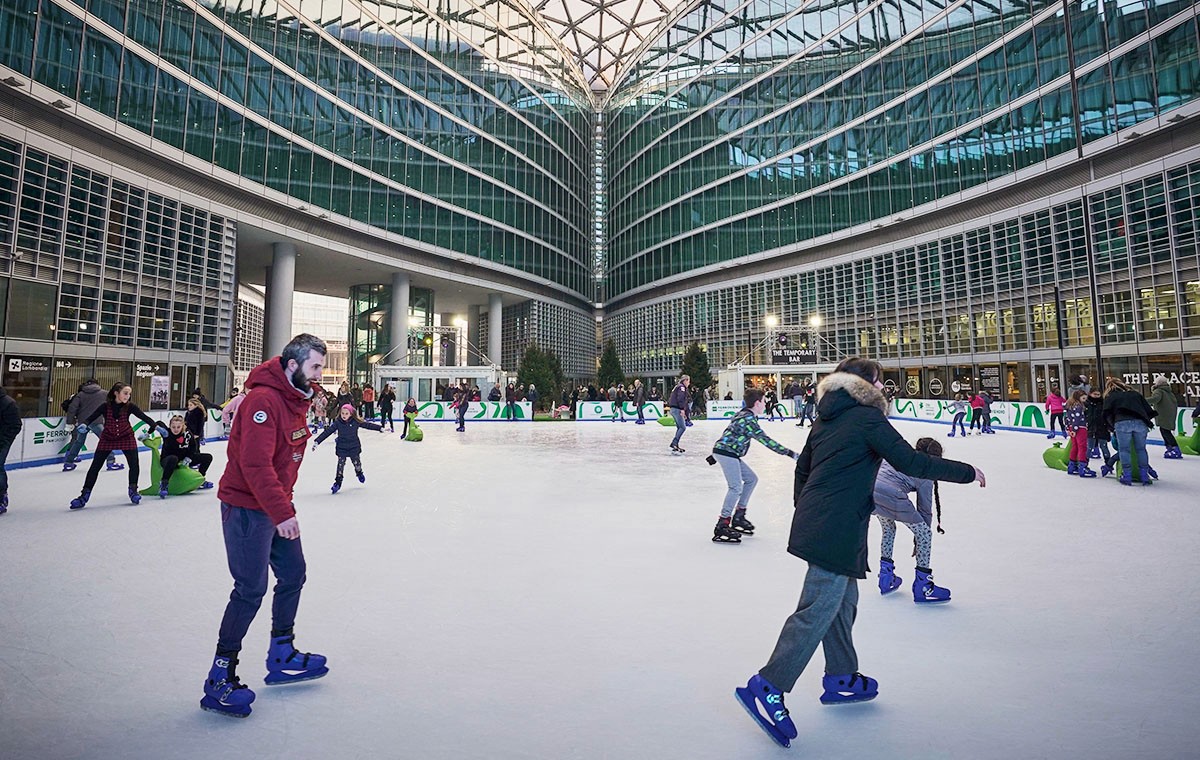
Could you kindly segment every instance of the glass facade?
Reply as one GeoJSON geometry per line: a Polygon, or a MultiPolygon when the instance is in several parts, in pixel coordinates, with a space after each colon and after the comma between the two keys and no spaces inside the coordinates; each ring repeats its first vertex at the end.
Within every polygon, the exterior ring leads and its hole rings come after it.
{"type": "Polygon", "coordinates": [[[132,383],[137,404],[149,404],[149,376],[186,369],[192,378],[210,377],[205,393],[223,391],[233,336],[235,229],[230,219],[93,169],[61,155],[0,137],[0,286],[4,308],[0,347],[10,368],[6,379],[21,389],[23,413],[34,415],[59,414],[56,402],[68,397],[89,375],[132,383]],[[98,358],[112,348],[125,348],[134,362],[105,363],[98,358]],[[29,355],[30,341],[39,346],[36,358],[29,355]]]}
{"type": "Polygon", "coordinates": [[[454,253],[468,255],[550,281],[568,293],[591,298],[586,177],[592,113],[587,95],[563,74],[563,56],[541,52],[556,49],[543,25],[517,23],[531,12],[508,8],[504,35],[487,28],[488,14],[468,4],[453,14],[358,0],[302,0],[289,6],[270,0],[5,0],[0,6],[0,63],[93,110],[201,160],[314,207],[454,253]]]}
{"type": "Polygon", "coordinates": [[[1200,92],[1195,4],[1188,2],[1067,2],[1054,2],[822,3],[757,0],[729,12],[705,2],[675,22],[619,84],[607,114],[609,241],[606,293],[611,298],[690,270],[767,252],[779,252],[865,224],[909,215],[918,207],[1040,164],[1194,100],[1200,92]]]}
{"type": "MultiPolygon", "coordinates": [[[[1031,357],[1067,362],[1064,378],[1081,372],[1096,377],[1095,351],[1099,339],[1107,375],[1191,372],[1179,352],[1181,341],[1200,340],[1200,162],[1193,161],[1039,210],[887,250],[868,253],[855,260],[627,309],[605,319],[605,332],[624,350],[623,365],[630,374],[667,375],[677,370],[687,343],[699,338],[718,367],[747,357],[750,364],[770,363],[760,343],[769,333],[768,316],[785,325],[820,325],[813,330],[822,360],[835,361],[849,354],[877,357],[887,366],[923,367],[945,378],[978,387],[982,367],[999,367],[1005,360],[1025,362],[1012,373],[1008,395],[1028,399],[1040,390],[1028,384],[1031,357]],[[1088,242],[1092,245],[1098,303],[1093,304],[1088,273],[1088,242]],[[1163,351],[1172,340],[1177,349],[1163,351]]],[[[1200,382],[1179,390],[1192,402],[1200,399],[1200,382]]],[[[928,392],[927,379],[908,393],[928,392]]]]}

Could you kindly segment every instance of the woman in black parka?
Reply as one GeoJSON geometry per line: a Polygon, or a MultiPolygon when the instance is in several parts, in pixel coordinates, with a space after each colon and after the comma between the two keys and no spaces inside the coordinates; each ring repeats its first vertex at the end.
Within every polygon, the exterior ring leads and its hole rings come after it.
{"type": "Polygon", "coordinates": [[[857,579],[866,578],[868,529],[873,508],[873,487],[881,461],[886,459],[897,471],[914,477],[984,485],[984,473],[969,464],[916,452],[888,422],[878,362],[850,357],[821,382],[817,390],[817,418],[797,461],[794,492],[795,506],[788,551],[810,563],[797,610],[786,621],[769,662],[736,692],[744,707],[777,742],[786,747],[798,733],[783,704],[783,693],[790,692],[818,645],[823,645],[826,663],[821,703],[832,704],[871,700],[878,694],[878,682],[859,673],[851,632],[858,599],[857,579]]]}

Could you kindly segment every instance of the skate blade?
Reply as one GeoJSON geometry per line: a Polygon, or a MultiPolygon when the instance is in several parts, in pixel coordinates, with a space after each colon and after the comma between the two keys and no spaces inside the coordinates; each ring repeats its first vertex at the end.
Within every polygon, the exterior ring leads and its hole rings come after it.
{"type": "Polygon", "coordinates": [[[823,694],[819,701],[826,706],[833,706],[854,704],[871,701],[878,696],[878,692],[867,696],[862,696],[844,697],[839,695],[834,698],[828,699],[823,694]]]}
{"type": "Polygon", "coordinates": [[[921,605],[935,605],[946,604],[952,601],[951,599],[946,599],[944,600],[922,600],[916,601],[916,604],[921,605]]]}
{"type": "Polygon", "coordinates": [[[742,707],[749,714],[768,736],[779,745],[785,748],[790,748],[790,738],[786,736],[772,723],[759,713],[756,700],[749,690],[743,687],[737,687],[735,691],[735,696],[742,707]]]}
{"type": "MultiPolygon", "coordinates": [[[[249,705],[244,707],[244,712],[238,711],[238,708],[227,708],[219,706],[214,706],[207,703],[208,698],[206,697],[201,700],[200,706],[202,710],[229,718],[238,719],[244,719],[250,715],[251,709],[249,705]]],[[[214,701],[215,705],[219,705],[214,701]]]]}
{"type": "Polygon", "coordinates": [[[329,670],[326,666],[319,670],[293,676],[283,673],[274,675],[270,674],[264,678],[264,683],[269,686],[280,686],[309,681],[321,678],[328,674],[329,670]]]}

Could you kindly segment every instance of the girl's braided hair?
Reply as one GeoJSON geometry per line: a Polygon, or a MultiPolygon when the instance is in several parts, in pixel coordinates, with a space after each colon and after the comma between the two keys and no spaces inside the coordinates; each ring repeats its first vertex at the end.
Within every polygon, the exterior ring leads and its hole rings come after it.
{"type": "MultiPolygon", "coordinates": [[[[925,437],[918,440],[915,446],[915,449],[931,456],[941,457],[943,453],[943,448],[940,442],[933,438],[925,437]]],[[[937,523],[937,531],[940,535],[945,533],[941,526],[941,514],[940,495],[938,485],[938,481],[934,479],[934,497],[936,509],[937,523]]]]}

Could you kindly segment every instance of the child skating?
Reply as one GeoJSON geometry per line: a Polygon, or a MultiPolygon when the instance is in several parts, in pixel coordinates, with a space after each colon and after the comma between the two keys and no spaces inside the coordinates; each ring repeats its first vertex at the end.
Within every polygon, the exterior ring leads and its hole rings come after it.
{"type": "Polygon", "coordinates": [[[1076,390],[1066,403],[1064,410],[1063,423],[1067,431],[1069,440],[1069,454],[1068,475],[1077,475],[1084,478],[1094,478],[1098,475],[1088,467],[1088,438],[1085,399],[1085,393],[1081,390],[1076,390]]]}
{"type": "Polygon", "coordinates": [[[169,432],[167,426],[148,417],[135,405],[130,402],[131,389],[128,384],[117,382],[108,393],[106,403],[94,411],[81,425],[85,430],[103,415],[105,421],[91,465],[88,470],[80,496],[71,501],[70,508],[74,510],[84,508],[89,500],[100,470],[104,465],[109,452],[122,451],[128,464],[128,497],[131,504],[137,505],[141,499],[137,487],[140,471],[138,456],[138,444],[130,423],[130,417],[135,416],[152,428],[157,427],[169,432]]]}
{"type": "Polygon", "coordinates": [[[749,449],[751,440],[755,439],[776,453],[796,459],[798,454],[767,436],[760,427],[757,417],[765,412],[766,404],[763,392],[755,389],[745,391],[743,409],[736,413],[713,448],[713,460],[720,465],[728,485],[720,516],[714,529],[713,543],[740,543],[740,535],[754,535],[754,525],[745,518],[750,498],[759,479],[744,459],[749,449]]]}
{"type": "MultiPolygon", "coordinates": [[[[940,498],[937,481],[902,474],[884,460],[876,478],[874,489],[874,514],[882,528],[881,553],[878,583],[881,594],[886,595],[901,587],[903,580],[894,571],[893,550],[897,523],[903,523],[913,534],[916,546],[916,561],[915,576],[912,586],[913,598],[916,603],[950,602],[950,590],[933,584],[930,560],[932,537],[932,506],[936,505],[938,521],[937,531],[942,534],[940,498]],[[917,493],[917,501],[915,509],[908,494],[917,493]]],[[[940,458],[943,452],[942,445],[932,438],[920,438],[914,447],[916,451],[940,458]]]]}
{"type": "Polygon", "coordinates": [[[362,427],[384,433],[382,426],[356,417],[353,404],[346,404],[341,407],[338,417],[318,436],[313,445],[314,452],[319,444],[331,435],[337,433],[336,452],[338,461],[335,480],[331,488],[331,493],[336,494],[341,488],[345,463],[347,458],[351,460],[360,483],[365,483],[365,476],[360,459],[362,447],[357,430],[362,427]]]}
{"type": "Polygon", "coordinates": [[[964,438],[968,435],[964,422],[965,417],[969,408],[962,393],[958,393],[953,401],[947,405],[947,411],[954,415],[951,424],[951,431],[947,436],[953,438],[956,434],[956,428],[964,438]]]}

